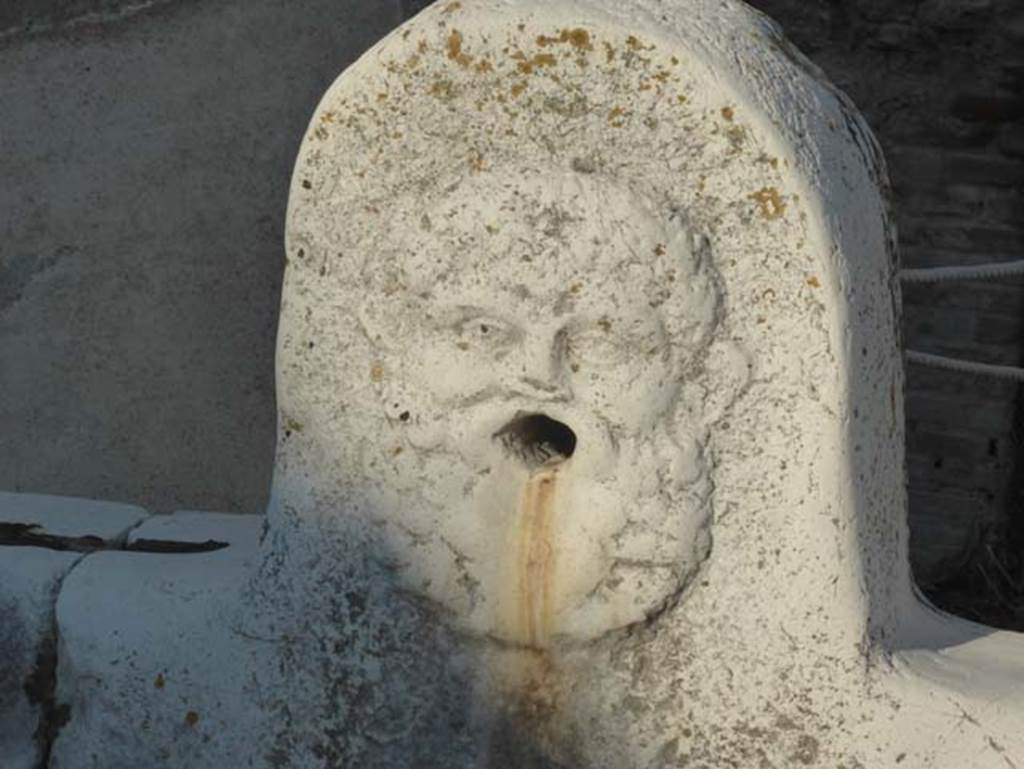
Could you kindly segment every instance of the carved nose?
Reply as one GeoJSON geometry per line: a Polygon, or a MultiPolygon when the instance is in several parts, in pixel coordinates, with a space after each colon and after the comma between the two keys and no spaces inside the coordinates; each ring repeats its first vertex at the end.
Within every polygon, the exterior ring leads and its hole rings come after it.
{"type": "Polygon", "coordinates": [[[530,471],[543,467],[549,467],[562,463],[571,457],[576,449],[577,439],[575,432],[567,425],[542,414],[527,414],[521,413],[495,433],[493,437],[501,443],[509,454],[523,462],[530,471]]]}
{"type": "Polygon", "coordinates": [[[521,381],[531,389],[546,395],[551,395],[560,393],[562,388],[558,383],[547,381],[543,381],[539,379],[531,377],[522,377],[521,381]]]}
{"type": "Polygon", "coordinates": [[[568,397],[567,386],[564,368],[563,342],[559,334],[552,340],[546,340],[529,350],[519,378],[519,383],[528,389],[527,395],[549,399],[564,399],[568,397]]]}

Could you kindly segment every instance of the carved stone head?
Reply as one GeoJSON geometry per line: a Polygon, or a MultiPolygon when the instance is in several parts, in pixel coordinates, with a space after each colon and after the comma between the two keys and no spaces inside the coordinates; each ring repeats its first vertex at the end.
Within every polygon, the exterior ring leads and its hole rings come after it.
{"type": "Polygon", "coordinates": [[[377,511],[392,533],[405,583],[451,612],[460,626],[513,643],[543,646],[555,636],[583,640],[643,619],[674,599],[708,552],[708,475],[695,430],[676,411],[681,382],[700,365],[714,326],[716,298],[706,244],[689,230],[683,217],[612,178],[570,171],[534,175],[505,169],[469,177],[427,206],[413,231],[397,233],[395,256],[370,266],[361,284],[359,324],[372,346],[363,367],[375,370],[370,385],[381,422],[360,472],[391,490],[377,511]]]}
{"type": "MultiPolygon", "coordinates": [[[[373,539],[372,553],[395,584],[469,635],[535,648],[586,642],[682,606],[675,614],[712,635],[764,643],[777,615],[802,602],[824,607],[805,628],[808,637],[861,638],[869,613],[860,609],[865,578],[874,600],[892,606],[885,585],[902,580],[903,530],[885,510],[900,493],[896,438],[872,441],[877,453],[844,455],[854,430],[877,432],[897,423],[892,308],[881,304],[852,316],[843,302],[887,296],[886,218],[866,176],[876,172],[873,146],[855,120],[840,138],[846,108],[823,88],[784,94],[758,85],[812,77],[782,49],[765,57],[773,31],[741,5],[694,4],[723,28],[752,29],[750,36],[704,35],[683,5],[586,3],[475,0],[437,4],[365,56],[327,91],[310,124],[295,169],[289,208],[286,276],[278,348],[280,437],[269,525],[283,532],[289,520],[325,575],[341,566],[329,536],[373,539]],[[887,500],[867,503],[850,479],[870,471],[887,500]],[[820,144],[852,158],[826,167],[813,150],[820,144]],[[799,117],[824,113],[810,140],[799,117]]],[[[788,649],[789,629],[773,633],[772,643],[788,649]]]]}

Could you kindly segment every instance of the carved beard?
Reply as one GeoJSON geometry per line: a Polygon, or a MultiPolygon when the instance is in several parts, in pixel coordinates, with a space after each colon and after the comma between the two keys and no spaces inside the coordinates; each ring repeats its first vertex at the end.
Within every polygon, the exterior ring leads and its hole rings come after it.
{"type": "Polygon", "coordinates": [[[663,419],[644,434],[617,428],[571,404],[548,404],[512,397],[493,398],[442,416],[446,431],[412,426],[404,435],[409,445],[389,467],[365,472],[376,476],[381,492],[372,504],[389,535],[396,570],[404,587],[436,604],[457,628],[506,643],[535,647],[592,640],[611,631],[648,619],[675,601],[710,551],[710,479],[700,445],[670,419],[663,419]],[[521,415],[543,413],[571,429],[577,440],[571,457],[531,463],[501,439],[503,429],[521,415]]]}

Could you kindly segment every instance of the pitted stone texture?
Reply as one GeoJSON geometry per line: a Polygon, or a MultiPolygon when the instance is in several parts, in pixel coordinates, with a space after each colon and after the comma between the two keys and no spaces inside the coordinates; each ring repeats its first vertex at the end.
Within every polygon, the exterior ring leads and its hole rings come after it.
{"type": "Polygon", "coordinates": [[[69,704],[71,717],[53,747],[53,769],[125,769],[142,766],[193,767],[238,766],[258,730],[252,723],[260,714],[251,704],[252,669],[268,662],[257,658],[270,646],[238,634],[239,588],[252,563],[262,519],[253,516],[192,513],[153,517],[134,533],[132,538],[203,542],[210,539],[229,542],[229,548],[203,554],[101,553],[88,557],[65,582],[57,607],[60,648],[57,690],[59,701],[69,704]]]}
{"type": "Polygon", "coordinates": [[[732,0],[453,0],[436,4],[384,40],[338,79],[314,114],[296,164],[288,215],[288,261],[278,348],[279,442],[272,499],[258,556],[243,548],[159,561],[131,554],[101,554],[76,571],[57,607],[66,646],[59,679],[75,714],[55,746],[62,767],[114,745],[113,765],[240,766],[638,769],[650,767],[999,767],[1024,762],[1022,639],[940,616],[915,596],[907,565],[900,356],[893,238],[884,203],[885,171],[872,138],[854,109],[758,15],[732,0]]]}
{"type": "MultiPolygon", "coordinates": [[[[1012,721],[1024,710],[1019,694],[1004,701],[955,745],[937,748],[945,723],[940,703],[951,699],[971,713],[981,702],[967,687],[891,672],[887,662],[905,646],[966,645],[973,665],[985,659],[1020,681],[1021,664],[993,657],[975,629],[933,617],[914,597],[906,557],[901,378],[893,236],[882,197],[885,172],[876,144],[850,104],[778,36],[777,28],[737,3],[458,1],[436,3],[376,48],[331,87],[312,120],[296,166],[289,209],[288,262],[278,349],[280,444],[270,517],[268,596],[304,563],[308,595],[343,596],[357,578],[328,573],[344,549],[319,561],[295,555],[368,541],[365,555],[401,593],[423,599],[424,622],[467,632],[481,645],[455,645],[448,659],[459,659],[474,679],[476,723],[450,726],[453,744],[468,738],[471,755],[455,756],[414,741],[409,731],[390,740],[433,766],[992,766],[1024,752],[1012,721]],[[606,333],[596,337],[614,350],[620,308],[660,313],[674,308],[663,266],[677,264],[694,305],[678,313],[693,331],[668,330],[668,388],[636,388],[645,366],[615,377],[616,353],[588,355],[587,316],[606,333]],[[696,446],[687,461],[708,495],[694,506],[669,500],[665,518],[636,516],[630,484],[647,475],[658,480],[668,453],[630,464],[628,416],[645,413],[644,441],[661,429],[696,446]],[[513,470],[492,438],[541,413],[573,430],[578,442],[552,468],[513,470]],[[661,547],[675,549],[676,566],[686,566],[687,531],[706,512],[710,537],[686,578],[655,586],[649,572],[661,547]],[[614,572],[619,531],[633,537],[643,585],[614,572]],[[675,225],[707,244],[701,249],[672,249],[675,225]],[[701,324],[702,274],[721,293],[701,324]],[[609,582],[635,613],[601,593],[609,582]],[[917,624],[932,631],[919,644],[906,635],[917,624]],[[601,492],[576,505],[572,496],[590,485],[601,492]],[[642,288],[650,275],[668,296],[642,288]],[[603,226],[622,233],[622,244],[602,235],[603,226]]],[[[341,706],[329,696],[312,699],[304,727],[308,751],[344,727],[326,714],[341,706]]],[[[315,690],[317,648],[299,636],[293,644],[291,679],[315,690]]],[[[368,717],[381,712],[397,682],[381,681],[365,699],[344,701],[368,717]]],[[[329,744],[350,763],[373,762],[383,753],[352,739],[329,744]]],[[[313,616],[339,616],[343,600],[307,613],[316,632],[347,638],[313,616]]],[[[658,359],[656,333],[633,343],[658,359]]],[[[427,682],[407,679],[425,703],[427,682]]]]}
{"type": "Polygon", "coordinates": [[[132,505],[70,497],[0,492],[0,524],[20,524],[32,527],[33,533],[73,539],[94,538],[98,545],[109,546],[123,542],[128,532],[150,515],[144,509],[132,505]]]}
{"type": "Polygon", "coordinates": [[[42,759],[43,718],[52,714],[56,643],[54,609],[61,580],[81,557],[78,553],[57,552],[33,547],[0,547],[0,755],[4,769],[36,769],[42,759]]]}

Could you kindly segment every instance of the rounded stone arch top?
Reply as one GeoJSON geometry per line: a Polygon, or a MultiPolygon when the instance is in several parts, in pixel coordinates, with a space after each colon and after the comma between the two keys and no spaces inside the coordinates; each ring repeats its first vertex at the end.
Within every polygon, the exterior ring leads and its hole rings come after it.
{"type": "MultiPolygon", "coordinates": [[[[413,314],[402,327],[392,305],[406,296],[424,298],[437,275],[453,273],[470,282],[488,269],[462,254],[423,278],[429,247],[449,220],[464,223],[448,234],[449,251],[466,242],[468,226],[501,239],[502,213],[492,205],[499,188],[514,198],[521,180],[549,180],[532,186],[616,188],[651,209],[651,218],[686,232],[693,247],[679,279],[706,296],[691,361],[679,369],[672,417],[710,465],[705,513],[687,517],[691,529],[709,527],[711,558],[691,557],[714,578],[722,570],[716,592],[759,607],[737,620],[755,625],[794,600],[820,602],[824,618],[786,633],[816,633],[825,625],[839,646],[864,634],[892,634],[898,607],[911,599],[902,508],[900,370],[891,293],[894,263],[882,189],[885,175],[874,141],[845,98],[826,85],[766,18],[739,2],[552,2],[467,0],[435,3],[369,51],[330,87],[311,121],[295,168],[288,214],[286,278],[278,347],[278,383],[281,433],[271,522],[291,497],[317,496],[321,516],[358,517],[395,506],[395,478],[418,428],[451,429],[419,401],[423,391],[406,377],[408,361],[389,359],[387,338],[414,341],[423,317],[413,314]],[[344,504],[356,488],[364,505],[344,504]],[[385,332],[373,319],[383,314],[391,324],[385,332]]],[[[455,558],[448,574],[419,575],[443,594],[460,578],[455,558]]],[[[693,588],[693,569],[651,593],[662,596],[693,588]]],[[[636,259],[657,261],[666,245],[653,240],[636,259]]],[[[537,237],[557,240],[559,233],[537,218],[537,237]]],[[[407,537],[427,535],[406,520],[407,537]]],[[[445,560],[442,543],[425,560],[445,560]]],[[[552,287],[570,273],[549,272],[552,287]]],[[[652,606],[635,598],[639,618],[652,606]]],[[[514,258],[506,242],[499,259],[514,258]]]]}

